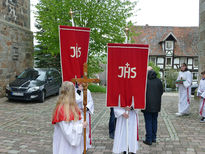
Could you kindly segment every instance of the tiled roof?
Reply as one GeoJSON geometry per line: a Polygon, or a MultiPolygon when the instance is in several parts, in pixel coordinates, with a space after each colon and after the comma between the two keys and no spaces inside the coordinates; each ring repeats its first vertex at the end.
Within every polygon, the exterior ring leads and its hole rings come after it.
{"type": "Polygon", "coordinates": [[[199,38],[199,27],[174,27],[156,26],[135,26],[133,30],[135,30],[138,35],[134,37],[135,43],[140,44],[149,44],[150,48],[149,53],[151,55],[165,55],[165,53],[162,48],[161,41],[164,41],[169,34],[174,35],[174,36],[177,40],[175,42],[174,55],[177,56],[198,56],[197,46],[199,38]]]}

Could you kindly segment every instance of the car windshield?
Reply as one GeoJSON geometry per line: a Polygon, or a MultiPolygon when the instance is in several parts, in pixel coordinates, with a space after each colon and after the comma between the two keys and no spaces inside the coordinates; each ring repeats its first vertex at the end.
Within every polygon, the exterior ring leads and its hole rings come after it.
{"type": "Polygon", "coordinates": [[[36,80],[45,81],[46,72],[42,71],[32,70],[27,70],[23,72],[17,77],[20,79],[25,79],[36,80]]]}

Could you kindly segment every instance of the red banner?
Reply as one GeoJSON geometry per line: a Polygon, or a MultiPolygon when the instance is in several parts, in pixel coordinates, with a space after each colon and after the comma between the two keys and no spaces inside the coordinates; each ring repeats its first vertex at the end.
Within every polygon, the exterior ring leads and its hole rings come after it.
{"type": "Polygon", "coordinates": [[[75,27],[63,26],[59,26],[60,49],[61,51],[61,64],[63,81],[71,81],[71,79],[76,77],[79,78],[83,76],[83,64],[87,62],[88,51],[89,41],[90,28],[75,27]]]}
{"type": "Polygon", "coordinates": [[[148,45],[126,44],[108,44],[108,62],[107,85],[107,106],[110,107],[119,106],[119,101],[121,107],[131,106],[133,101],[134,103],[134,108],[137,109],[143,109],[145,108],[146,86],[147,72],[148,56],[148,50],[149,46],[148,45]]]}

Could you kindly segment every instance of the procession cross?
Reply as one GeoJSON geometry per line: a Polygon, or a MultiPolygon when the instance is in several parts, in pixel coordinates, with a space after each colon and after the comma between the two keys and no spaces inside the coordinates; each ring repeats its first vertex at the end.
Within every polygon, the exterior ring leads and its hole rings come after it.
{"type": "MultiPolygon", "coordinates": [[[[88,83],[97,83],[101,81],[98,79],[89,79],[87,76],[87,65],[85,62],[83,66],[83,71],[84,73],[83,78],[76,78],[78,79],[74,78],[73,77],[72,82],[82,83],[83,87],[83,98],[84,114],[84,121],[86,121],[86,115],[87,107],[86,109],[87,103],[87,95],[88,83]]],[[[84,128],[84,154],[86,154],[86,128],[84,128]]]]}

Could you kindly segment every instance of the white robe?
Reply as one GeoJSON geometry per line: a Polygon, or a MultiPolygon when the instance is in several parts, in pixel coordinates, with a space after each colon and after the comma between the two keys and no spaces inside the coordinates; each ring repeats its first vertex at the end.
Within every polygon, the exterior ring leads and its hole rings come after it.
{"type": "Polygon", "coordinates": [[[181,80],[181,78],[186,81],[183,82],[183,84],[179,84],[177,85],[179,90],[179,99],[178,108],[178,112],[182,114],[188,114],[190,109],[191,97],[191,90],[192,80],[192,76],[191,72],[187,71],[185,72],[179,72],[179,74],[177,80],[181,80]]]}
{"type": "MultiPolygon", "coordinates": [[[[116,127],[115,132],[113,147],[113,153],[120,153],[124,151],[127,151],[127,129],[126,118],[123,117],[123,113],[125,112],[125,109],[119,107],[115,107],[114,110],[115,116],[117,119],[116,127]]],[[[129,152],[136,153],[139,147],[137,139],[138,137],[138,115],[137,110],[131,110],[133,111],[129,111],[128,126],[128,142],[129,152]]]]}
{"type": "MultiPolygon", "coordinates": [[[[94,105],[90,90],[87,90],[87,105],[86,107],[90,110],[86,112],[86,120],[88,124],[88,129],[86,129],[86,139],[87,137],[86,145],[86,149],[89,148],[91,148],[91,124],[90,122],[91,118],[91,114],[93,114],[94,110],[94,105]]],[[[81,114],[82,118],[84,117],[83,106],[83,91],[81,91],[81,95],[79,95],[76,91],[76,101],[78,105],[81,110],[81,114]]]]}
{"type": "Polygon", "coordinates": [[[74,122],[75,121],[67,122],[63,121],[59,122],[54,125],[53,146],[53,154],[82,154],[83,150],[83,129],[82,120],[78,120],[80,121],[74,122]]]}
{"type": "Polygon", "coordinates": [[[202,114],[200,114],[202,117],[205,117],[205,101],[204,103],[205,95],[205,80],[202,80],[201,78],[199,85],[197,93],[198,94],[196,95],[201,97],[200,101],[199,112],[199,114],[201,110],[202,110],[202,114]],[[202,108],[203,106],[203,110],[202,108]]]}

